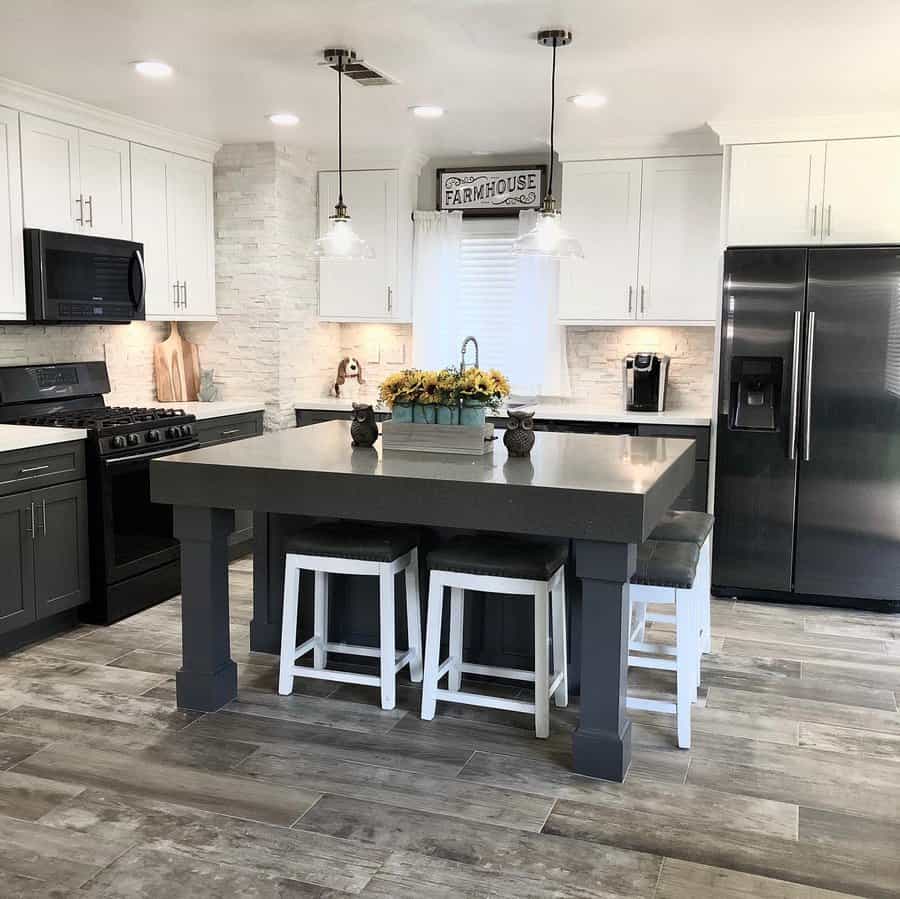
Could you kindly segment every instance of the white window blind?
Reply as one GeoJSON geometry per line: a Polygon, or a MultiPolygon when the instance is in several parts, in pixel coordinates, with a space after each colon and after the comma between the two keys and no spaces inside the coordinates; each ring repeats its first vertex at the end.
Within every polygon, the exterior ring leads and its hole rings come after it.
{"type": "MultiPolygon", "coordinates": [[[[517,235],[517,219],[469,219],[464,222],[460,253],[460,301],[456,340],[457,347],[467,335],[474,335],[479,343],[481,367],[509,370],[509,361],[516,349],[513,345],[512,326],[515,310],[517,259],[512,252],[513,241],[517,235]]],[[[468,359],[471,364],[475,361],[470,347],[468,359]]]]}

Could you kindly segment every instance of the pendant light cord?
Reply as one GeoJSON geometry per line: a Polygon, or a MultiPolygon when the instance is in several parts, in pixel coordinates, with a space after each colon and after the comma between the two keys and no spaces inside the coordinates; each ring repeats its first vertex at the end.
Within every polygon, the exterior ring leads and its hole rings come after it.
{"type": "Polygon", "coordinates": [[[339,119],[338,126],[339,146],[338,150],[339,160],[339,188],[338,203],[343,207],[342,178],[342,83],[343,61],[343,54],[338,54],[338,109],[339,119]]]}
{"type": "Polygon", "coordinates": [[[550,144],[548,172],[548,186],[546,196],[552,199],[554,147],[555,111],[556,56],[557,54],[557,39],[554,37],[552,49],[551,103],[550,144]]]}

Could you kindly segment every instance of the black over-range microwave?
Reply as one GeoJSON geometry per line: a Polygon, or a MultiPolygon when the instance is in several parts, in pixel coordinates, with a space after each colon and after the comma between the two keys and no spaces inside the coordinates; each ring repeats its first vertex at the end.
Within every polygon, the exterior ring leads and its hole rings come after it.
{"type": "Polygon", "coordinates": [[[142,244],[122,240],[33,229],[24,229],[27,320],[40,323],[73,323],[88,322],[125,323],[145,318],[146,277],[142,244]]]}

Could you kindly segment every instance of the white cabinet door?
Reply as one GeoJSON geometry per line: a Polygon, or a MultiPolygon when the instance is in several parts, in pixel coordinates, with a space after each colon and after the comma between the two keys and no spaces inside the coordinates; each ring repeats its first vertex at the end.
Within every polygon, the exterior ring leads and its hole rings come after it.
{"type": "Polygon", "coordinates": [[[216,319],[213,213],[213,175],[212,164],[172,154],[170,158],[167,181],[168,199],[170,269],[174,263],[175,279],[181,286],[175,317],[185,320],[216,319]]]}
{"type": "Polygon", "coordinates": [[[133,223],[133,240],[143,244],[146,279],[145,315],[149,318],[171,319],[174,311],[174,267],[170,269],[169,252],[168,173],[171,155],[163,151],[134,144],[132,148],[131,167],[133,223]]]}
{"type": "Polygon", "coordinates": [[[829,243],[900,243],[900,137],[828,141],[826,152],[824,224],[823,241],[829,243]]]}
{"type": "Polygon", "coordinates": [[[19,146],[19,117],[17,111],[0,107],[0,320],[24,320],[26,316],[24,277],[23,224],[19,146]]]}
{"type": "MultiPolygon", "coordinates": [[[[343,177],[343,193],[350,212],[353,228],[374,249],[375,259],[363,261],[319,263],[319,316],[325,320],[390,321],[395,317],[394,301],[397,291],[398,251],[398,172],[392,170],[346,171],[343,177]]],[[[337,200],[338,186],[337,172],[319,172],[319,235],[326,233],[337,200]]]]}
{"type": "Polygon", "coordinates": [[[639,319],[659,321],[714,321],[718,305],[718,273],[719,233],[722,159],[719,155],[646,159],[643,163],[640,242],[637,311],[639,319]]]}
{"type": "Polygon", "coordinates": [[[732,148],[728,216],[728,244],[733,246],[807,244],[820,241],[822,233],[823,192],[825,163],[825,142],[792,142],[751,145],[737,145],[732,148]]]}
{"type": "Polygon", "coordinates": [[[628,321],[635,318],[640,218],[641,160],[604,160],[600,161],[566,163],[563,170],[562,221],[566,231],[581,242],[585,259],[565,261],[560,264],[560,320],[574,322],[628,321]]]}
{"type": "Polygon", "coordinates": [[[79,134],[79,146],[80,192],[83,198],[84,210],[84,233],[105,237],[130,240],[132,236],[131,183],[129,145],[128,141],[89,131],[81,130],[79,134]]]}
{"type": "Polygon", "coordinates": [[[23,113],[20,117],[21,127],[22,173],[25,227],[66,232],[82,231],[83,207],[80,195],[78,129],[64,124],[23,113]]]}

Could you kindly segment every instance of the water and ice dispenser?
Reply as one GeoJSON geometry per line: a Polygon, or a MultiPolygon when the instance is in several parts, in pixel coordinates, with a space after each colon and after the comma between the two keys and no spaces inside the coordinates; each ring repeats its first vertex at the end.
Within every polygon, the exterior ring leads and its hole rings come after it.
{"type": "Polygon", "coordinates": [[[730,379],[731,397],[729,426],[733,430],[777,431],[778,413],[782,390],[783,362],[782,357],[759,357],[737,356],[732,358],[730,379]]]}

